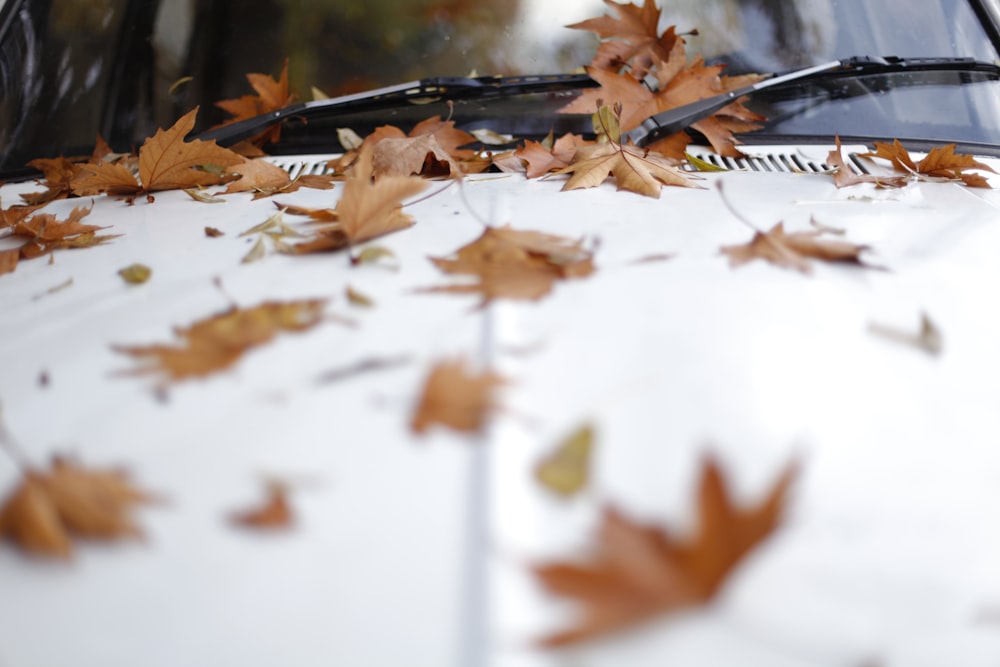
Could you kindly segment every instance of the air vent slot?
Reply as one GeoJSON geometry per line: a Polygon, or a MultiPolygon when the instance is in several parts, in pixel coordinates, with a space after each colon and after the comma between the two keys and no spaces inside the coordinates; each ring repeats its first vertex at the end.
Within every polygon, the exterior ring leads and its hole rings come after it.
{"type": "MultiPolygon", "coordinates": [[[[824,162],[793,153],[781,152],[756,153],[743,158],[734,158],[721,156],[710,152],[697,152],[692,151],[691,155],[706,162],[726,169],[759,172],[790,173],[828,173],[833,169],[824,162]]],[[[855,153],[849,154],[851,166],[858,172],[867,173],[855,153]]],[[[691,166],[687,169],[694,170],[691,166]]]]}
{"type": "Polygon", "coordinates": [[[332,157],[328,155],[319,155],[315,156],[279,156],[267,158],[271,163],[286,171],[292,179],[296,178],[303,175],[324,175],[332,173],[332,171],[327,164],[332,157]]]}

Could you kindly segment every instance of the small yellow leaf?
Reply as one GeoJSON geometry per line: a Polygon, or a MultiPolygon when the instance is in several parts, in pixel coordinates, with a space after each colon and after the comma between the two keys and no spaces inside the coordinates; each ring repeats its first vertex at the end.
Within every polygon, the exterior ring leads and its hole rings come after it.
{"type": "Polygon", "coordinates": [[[209,192],[195,188],[188,188],[183,190],[187,194],[193,199],[202,203],[225,203],[226,200],[215,196],[209,192]]]}
{"type": "Polygon", "coordinates": [[[693,167],[698,171],[703,172],[726,172],[731,170],[714,164],[689,153],[685,152],[685,157],[689,163],[693,167]]]}
{"type": "Polygon", "coordinates": [[[594,431],[591,425],[587,424],[578,428],[560,443],[554,451],[539,462],[535,470],[536,479],[545,487],[556,494],[566,497],[574,495],[584,489],[588,481],[590,459],[593,447],[594,431]]]}
{"type": "Polygon", "coordinates": [[[379,246],[370,246],[363,249],[356,255],[352,256],[350,261],[352,265],[367,264],[373,264],[389,259],[396,260],[396,256],[394,252],[387,248],[379,246]]]}
{"type": "Polygon", "coordinates": [[[242,263],[250,263],[262,259],[266,254],[266,248],[263,241],[263,237],[260,236],[252,248],[242,259],[242,263]]]}
{"type": "Polygon", "coordinates": [[[346,150],[354,150],[359,148],[363,142],[363,140],[353,129],[347,128],[338,128],[337,133],[338,139],[342,147],[346,150]]]}
{"type": "Polygon", "coordinates": [[[352,286],[348,285],[345,289],[346,296],[350,304],[356,306],[369,308],[375,306],[375,301],[368,296],[354,289],[352,286]]]}
{"type": "Polygon", "coordinates": [[[152,272],[151,268],[145,265],[138,263],[134,263],[118,271],[119,275],[129,284],[141,284],[147,282],[151,276],[152,272]]]}
{"type": "Polygon", "coordinates": [[[168,89],[167,94],[168,96],[174,93],[182,86],[187,83],[191,82],[194,78],[191,76],[184,76],[174,81],[168,89]]]}
{"type": "Polygon", "coordinates": [[[283,222],[284,212],[283,210],[279,210],[269,217],[263,222],[256,225],[246,230],[239,235],[242,236],[248,236],[256,233],[260,233],[268,231],[280,226],[283,222]]]}

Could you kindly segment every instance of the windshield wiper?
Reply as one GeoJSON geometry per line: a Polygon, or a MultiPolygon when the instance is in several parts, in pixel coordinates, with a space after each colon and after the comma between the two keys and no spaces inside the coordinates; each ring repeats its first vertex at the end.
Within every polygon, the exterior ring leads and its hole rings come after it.
{"type": "Polygon", "coordinates": [[[343,113],[366,112],[408,104],[422,104],[432,101],[454,101],[578,90],[599,86],[587,74],[560,74],[556,75],[467,77],[437,77],[404,83],[355,94],[291,105],[270,113],[218,127],[200,134],[198,138],[204,140],[215,140],[219,145],[228,146],[256,135],[282,120],[293,118],[328,117],[343,113]]]}
{"type": "Polygon", "coordinates": [[[1000,78],[1000,65],[964,57],[912,58],[862,56],[833,61],[782,74],[777,74],[754,84],[668,110],[653,116],[627,135],[639,146],[645,146],[656,140],[673,134],[709,116],[735,101],[765,90],[801,86],[820,80],[912,72],[931,72],[938,71],[983,73],[994,79],[1000,78]]]}

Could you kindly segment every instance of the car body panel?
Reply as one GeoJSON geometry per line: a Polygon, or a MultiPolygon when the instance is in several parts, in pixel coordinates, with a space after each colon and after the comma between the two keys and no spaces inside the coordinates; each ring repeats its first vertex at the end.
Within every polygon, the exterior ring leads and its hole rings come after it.
{"type": "MultiPolygon", "coordinates": [[[[351,266],[346,253],[296,257],[270,252],[257,262],[241,262],[256,237],[239,235],[286,205],[333,206],[343,185],[253,201],[248,194],[226,195],[224,204],[203,204],[176,190],[128,205],[111,197],[56,201],[46,210],[60,214],[93,201],[89,222],[121,236],[106,245],[23,262],[0,280],[0,395],[6,427],[36,466],[58,451],[93,465],[125,465],[142,486],[165,496],[165,503],[140,511],[145,541],[83,545],[69,564],[30,560],[11,548],[0,549],[0,665],[314,664],[377,665],[845,665],[875,658],[892,665],[991,664],[1000,658],[1000,633],[989,619],[1000,598],[999,541],[983,517],[1000,505],[998,392],[1000,320],[994,301],[1000,278],[1000,194],[943,182],[916,182],[895,191],[865,185],[837,190],[829,174],[785,171],[701,173],[700,188],[664,188],[658,200],[616,190],[614,184],[563,193],[560,177],[529,180],[518,174],[487,174],[431,184],[432,195],[407,206],[417,225],[370,243],[392,249],[398,266],[351,266]],[[704,610],[658,621],[634,634],[565,653],[534,648],[541,635],[572,622],[573,608],[544,595],[529,573],[532,564],[585,551],[604,504],[683,531],[692,529],[695,468],[709,454],[718,458],[739,500],[756,500],[792,459],[801,466],[784,527],[736,571],[718,599],[704,610]],[[111,346],[171,342],[172,331],[238,303],[328,297],[330,321],[251,351],[231,370],[157,391],[153,379],[127,375],[134,363],[111,346]],[[428,262],[474,240],[488,223],[581,238],[594,249],[597,272],[560,283],[539,302],[495,301],[418,291],[454,282],[428,262]],[[424,376],[434,362],[458,357],[506,376],[499,413],[481,436],[463,436],[439,429],[417,437],[407,427],[424,376]],[[758,262],[732,269],[719,251],[783,220],[789,230],[815,229],[811,219],[871,248],[868,267],[817,264],[810,276],[758,262]],[[572,501],[555,498],[535,481],[530,471],[562,436],[587,421],[599,433],[590,488],[572,501]],[[226,514],[253,501],[266,474],[291,479],[299,521],[288,534],[258,535],[227,525],[226,514]],[[938,357],[871,335],[871,323],[913,330],[926,312],[944,333],[938,357]],[[399,360],[386,368],[328,383],[322,375],[369,358],[399,360]],[[115,272],[136,261],[153,267],[148,284],[126,285],[115,272]],[[348,284],[375,299],[374,309],[353,308],[343,294],[348,284]],[[205,226],[220,228],[225,236],[206,238],[205,226]]],[[[821,164],[830,146],[752,147],[821,164]]],[[[0,489],[14,486],[19,472],[0,456],[0,489]]],[[[25,182],[0,189],[7,203],[39,186],[25,182]]]]}

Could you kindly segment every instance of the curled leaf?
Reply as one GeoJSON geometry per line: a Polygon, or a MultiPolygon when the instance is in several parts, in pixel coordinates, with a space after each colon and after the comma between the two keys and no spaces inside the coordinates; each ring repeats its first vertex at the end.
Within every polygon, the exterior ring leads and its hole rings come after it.
{"type": "Polygon", "coordinates": [[[152,269],[144,264],[135,263],[119,270],[118,273],[128,284],[141,284],[148,281],[152,274],[152,269]]]}

